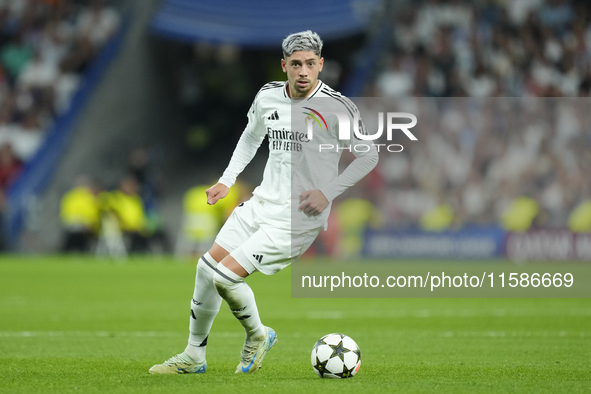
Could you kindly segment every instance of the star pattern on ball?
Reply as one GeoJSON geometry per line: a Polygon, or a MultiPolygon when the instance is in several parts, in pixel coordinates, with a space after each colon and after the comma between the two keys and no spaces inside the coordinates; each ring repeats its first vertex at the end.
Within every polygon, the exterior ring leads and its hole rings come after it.
{"type": "Polygon", "coordinates": [[[316,363],[314,367],[319,373],[321,377],[324,377],[324,374],[326,370],[326,366],[328,362],[328,360],[321,362],[316,356],[316,363]]]}
{"type": "Polygon", "coordinates": [[[343,366],[343,372],[341,373],[335,373],[335,375],[340,377],[341,378],[350,378],[353,376],[352,373],[354,369],[354,367],[350,369],[349,369],[345,366],[343,366]]]}
{"type": "Polygon", "coordinates": [[[337,345],[329,345],[332,349],[333,350],[331,355],[330,358],[337,356],[344,362],[344,353],[350,352],[350,350],[343,347],[343,344],[341,340],[337,345]]]}
{"type": "Polygon", "coordinates": [[[318,349],[318,347],[324,344],[327,344],[322,340],[324,339],[319,339],[321,340],[318,340],[314,346],[314,349],[318,349]]]}

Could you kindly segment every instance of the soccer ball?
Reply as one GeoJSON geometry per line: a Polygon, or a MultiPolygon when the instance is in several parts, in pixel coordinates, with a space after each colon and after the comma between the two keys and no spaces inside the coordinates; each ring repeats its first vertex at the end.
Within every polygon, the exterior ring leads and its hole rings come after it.
{"type": "Polygon", "coordinates": [[[311,362],[314,370],[319,377],[341,379],[353,377],[359,371],[361,360],[360,349],[353,339],[346,335],[337,333],[333,333],[324,336],[316,342],[312,350],[311,357],[311,362]]]}

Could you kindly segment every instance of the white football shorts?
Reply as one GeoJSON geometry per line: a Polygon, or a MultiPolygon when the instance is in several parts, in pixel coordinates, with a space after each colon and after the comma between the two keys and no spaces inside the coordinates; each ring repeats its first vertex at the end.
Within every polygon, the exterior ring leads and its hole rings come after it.
{"type": "Polygon", "coordinates": [[[318,235],[323,225],[310,229],[294,229],[289,226],[289,212],[283,216],[281,221],[265,215],[265,205],[270,204],[254,197],[236,207],[216,237],[215,242],[230,253],[230,254],[249,274],[257,270],[267,275],[275,274],[289,265],[300,257],[310,246],[318,235]]]}

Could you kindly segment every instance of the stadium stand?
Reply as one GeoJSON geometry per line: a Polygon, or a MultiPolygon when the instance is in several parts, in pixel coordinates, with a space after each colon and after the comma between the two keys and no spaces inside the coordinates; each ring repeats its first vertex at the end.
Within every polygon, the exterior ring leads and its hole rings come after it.
{"type": "Polygon", "coordinates": [[[102,0],[77,1],[69,0],[49,1],[5,0],[0,2],[0,65],[5,71],[0,74],[0,143],[9,146],[18,160],[22,161],[24,165],[18,176],[12,176],[2,192],[8,195],[8,211],[3,214],[6,221],[7,235],[13,242],[21,231],[25,205],[47,184],[60,152],[64,145],[69,127],[78,109],[84,103],[82,91],[91,87],[97,73],[95,59],[101,59],[103,45],[120,30],[121,20],[119,13],[102,0]]]}
{"type": "MultiPolygon", "coordinates": [[[[587,1],[547,0],[482,1],[452,0],[349,2],[345,8],[340,1],[323,0],[309,3],[318,12],[307,27],[318,31],[326,41],[327,66],[321,78],[349,96],[383,97],[400,100],[400,108],[445,103],[419,122],[419,143],[403,154],[384,155],[368,182],[364,196],[381,213],[383,228],[418,229],[432,233],[493,226],[496,230],[544,227],[585,229],[588,221],[572,219],[575,211],[585,214],[584,204],[591,196],[585,176],[591,168],[588,110],[591,85],[591,8],[587,1]],[[520,223],[510,212],[520,205],[532,207],[520,223]],[[509,112],[503,106],[520,110],[509,112]],[[481,115],[476,123],[474,113],[481,115]]],[[[176,151],[165,160],[175,162],[174,192],[163,197],[162,221],[174,223],[167,228],[174,231],[180,227],[182,196],[190,187],[222,172],[230,153],[225,143],[242,132],[244,118],[227,114],[244,112],[263,80],[283,78],[277,67],[276,43],[297,27],[279,22],[286,19],[301,27],[288,3],[257,14],[268,2],[219,1],[214,8],[207,1],[167,0],[151,3],[154,7],[141,31],[152,33],[150,48],[165,54],[167,65],[158,69],[150,52],[134,64],[134,76],[151,75],[146,80],[134,82],[133,88],[142,93],[168,78],[175,87],[153,91],[179,100],[167,100],[167,123],[160,126],[188,152],[176,151]],[[268,15],[262,20],[251,15],[268,15]],[[149,74],[142,66],[154,68],[149,74]]],[[[90,68],[88,61],[120,18],[110,11],[92,29],[88,11],[82,12],[78,2],[50,2],[69,5],[66,22],[97,34],[69,44],[70,52],[60,45],[58,23],[44,28],[43,44],[28,52],[19,44],[33,36],[2,35],[1,48],[9,48],[0,73],[2,84],[0,123],[12,117],[12,109],[26,101],[14,92],[15,86],[34,86],[38,91],[55,90],[56,94],[50,101],[45,93],[35,96],[46,109],[19,116],[18,124],[31,136],[47,134],[47,118],[41,114],[59,114],[64,108],[81,74],[56,91],[52,70],[38,60],[60,58],[66,70],[81,72],[90,68]],[[21,70],[24,85],[18,85],[12,76],[24,58],[32,71],[21,70]]],[[[14,145],[5,152],[6,171],[1,167],[3,181],[21,173],[35,142],[32,137],[22,149],[14,145]]],[[[113,116],[108,133],[113,150],[125,151],[115,138],[118,133],[142,133],[148,121],[141,126],[117,127],[113,116]]],[[[148,119],[147,110],[138,108],[117,116],[148,119]]],[[[2,27],[14,26],[13,10],[3,10],[0,19],[11,16],[2,27]]],[[[149,108],[163,110],[165,100],[149,108]]],[[[128,103],[142,103],[138,95],[128,103]]],[[[138,45],[130,44],[125,51],[129,53],[138,45]]]]}
{"type": "Polygon", "coordinates": [[[56,116],[64,112],[80,82],[80,77],[101,47],[116,31],[120,23],[119,14],[99,0],[92,1],[88,7],[76,5],[70,1],[36,1],[17,0],[0,2],[0,64],[5,71],[0,78],[0,102],[3,110],[0,120],[0,141],[13,147],[17,157],[26,162],[32,158],[42,142],[47,128],[56,116]]]}
{"type": "MultiPolygon", "coordinates": [[[[438,122],[429,123],[434,129],[423,133],[423,142],[411,156],[389,155],[380,162],[380,171],[390,193],[391,203],[384,203],[383,210],[392,212],[391,223],[416,223],[419,216],[433,207],[439,193],[452,205],[458,223],[497,223],[511,203],[528,196],[537,200],[541,211],[538,223],[548,226],[566,226],[569,213],[580,203],[589,198],[590,191],[583,176],[591,167],[588,151],[591,144],[587,111],[591,86],[591,8],[588,2],[559,0],[539,1],[480,2],[431,0],[403,7],[394,16],[391,45],[382,55],[381,66],[366,87],[366,93],[387,97],[581,97],[567,101],[555,99],[538,100],[528,109],[525,101],[510,99],[505,102],[523,109],[509,127],[494,125],[495,119],[484,117],[484,125],[465,124],[470,118],[468,104],[485,102],[465,100],[441,109],[438,122]]],[[[490,100],[488,110],[496,116],[500,100],[490,100]]]]}
{"type": "Polygon", "coordinates": [[[430,0],[400,8],[393,16],[392,44],[384,59],[382,69],[378,74],[372,87],[382,96],[512,97],[531,96],[547,97],[564,96],[589,96],[591,87],[590,49],[591,39],[590,7],[587,1],[554,0],[490,1],[475,2],[464,0],[446,1],[430,0]]]}

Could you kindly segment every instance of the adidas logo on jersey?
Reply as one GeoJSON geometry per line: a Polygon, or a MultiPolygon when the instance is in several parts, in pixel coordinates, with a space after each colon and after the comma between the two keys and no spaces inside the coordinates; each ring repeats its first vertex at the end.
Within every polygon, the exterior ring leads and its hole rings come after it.
{"type": "Polygon", "coordinates": [[[263,255],[261,255],[253,254],[253,256],[260,264],[262,261],[263,255]]]}
{"type": "Polygon", "coordinates": [[[268,120],[279,120],[279,117],[276,109],[273,114],[270,114],[272,115],[268,117],[268,120]]]}

